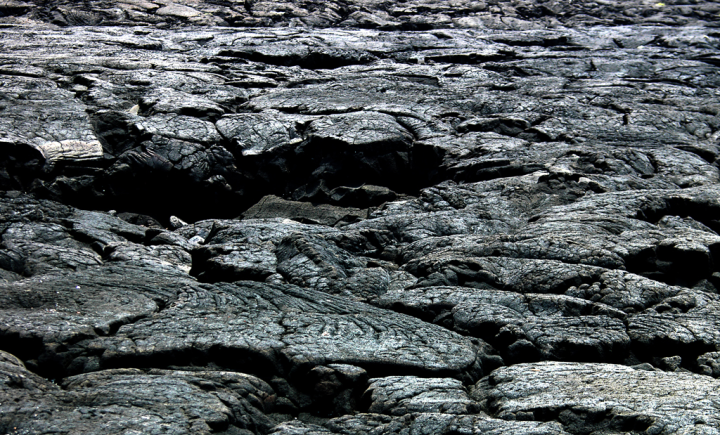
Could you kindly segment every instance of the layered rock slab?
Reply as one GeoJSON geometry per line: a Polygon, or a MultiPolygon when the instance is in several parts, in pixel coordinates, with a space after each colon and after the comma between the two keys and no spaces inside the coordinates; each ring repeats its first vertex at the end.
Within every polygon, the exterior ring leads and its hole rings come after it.
{"type": "Polygon", "coordinates": [[[525,360],[622,361],[629,353],[631,341],[624,322],[626,315],[621,311],[606,305],[563,295],[520,294],[508,291],[487,290],[458,287],[426,287],[385,293],[377,301],[382,306],[410,313],[461,332],[482,338],[493,345],[507,363],[516,363],[525,360]]]}
{"type": "Polygon", "coordinates": [[[103,371],[66,378],[61,387],[28,371],[20,362],[0,351],[0,390],[3,394],[3,400],[0,404],[0,431],[21,434],[62,432],[75,434],[123,433],[162,433],[185,434],[198,433],[207,434],[229,429],[266,432],[273,424],[262,412],[271,409],[276,397],[269,385],[255,377],[234,372],[204,371],[191,372],[158,370],[146,372],[131,369],[103,371]]]}
{"type": "Polygon", "coordinates": [[[258,370],[292,376],[296,372],[300,376],[305,367],[330,363],[343,363],[357,365],[373,372],[390,372],[443,373],[467,379],[477,376],[481,369],[475,345],[468,339],[438,327],[420,322],[411,317],[389,313],[360,303],[355,303],[323,293],[291,286],[241,282],[233,284],[202,285],[189,289],[157,316],[120,327],[115,337],[99,338],[88,346],[106,349],[103,358],[108,358],[108,364],[153,364],[154,359],[175,365],[182,361],[200,363],[209,358],[220,364],[235,367],[254,367],[258,370]]]}
{"type": "Polygon", "coordinates": [[[487,408],[500,418],[523,420],[560,420],[570,431],[618,433],[637,431],[662,434],[679,433],[715,433],[719,428],[717,381],[706,376],[684,373],[670,373],[641,370],[619,365],[544,362],[532,364],[521,364],[499,369],[476,384],[473,397],[486,404],[487,408]]]}
{"type": "Polygon", "coordinates": [[[187,252],[172,245],[143,246],[125,242],[104,247],[106,265],[75,271],[57,271],[3,284],[2,334],[8,347],[44,371],[56,373],[75,373],[120,365],[164,367],[169,364],[207,363],[217,358],[220,364],[271,374],[287,375],[298,369],[302,371],[326,363],[346,363],[362,366],[373,372],[391,374],[396,370],[423,373],[441,373],[469,380],[481,374],[477,345],[465,337],[405,315],[397,314],[320,292],[288,285],[251,282],[228,284],[201,284],[189,276],[172,253],[187,252]]]}
{"type": "Polygon", "coordinates": [[[103,157],[103,149],[92,128],[89,117],[85,112],[82,104],[77,101],[72,93],[61,88],[53,81],[38,77],[10,77],[3,79],[7,80],[2,92],[2,106],[3,116],[0,125],[2,132],[1,143],[6,154],[11,146],[19,156],[24,154],[26,160],[39,159],[37,171],[48,170],[60,163],[75,163],[96,162],[103,157]],[[13,100],[24,100],[23,104],[12,104],[13,100]]]}
{"type": "Polygon", "coordinates": [[[503,434],[552,435],[565,435],[569,433],[563,430],[559,423],[549,422],[508,421],[494,418],[483,415],[459,416],[446,414],[427,413],[423,414],[412,414],[401,417],[394,417],[378,414],[359,414],[330,420],[323,426],[298,422],[283,423],[273,429],[271,435],[316,435],[339,434],[347,435],[359,433],[366,433],[376,435],[388,434],[421,433],[450,435],[456,433],[479,433],[497,435],[503,434]]]}
{"type": "Polygon", "coordinates": [[[423,378],[404,376],[371,379],[369,386],[365,393],[366,398],[370,403],[367,411],[371,413],[394,415],[403,415],[418,412],[428,413],[433,412],[449,414],[473,414],[479,411],[478,404],[468,396],[462,383],[455,379],[443,378],[423,378]]]}

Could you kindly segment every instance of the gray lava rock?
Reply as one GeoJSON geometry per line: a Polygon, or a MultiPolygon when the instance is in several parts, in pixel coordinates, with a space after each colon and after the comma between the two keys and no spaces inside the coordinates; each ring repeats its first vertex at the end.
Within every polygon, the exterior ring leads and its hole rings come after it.
{"type": "Polygon", "coordinates": [[[117,433],[130,432],[152,433],[158,431],[181,434],[210,433],[218,429],[267,431],[272,423],[262,412],[270,408],[275,397],[273,390],[261,380],[248,375],[226,372],[143,371],[128,369],[104,371],[70,377],[65,380],[62,388],[26,370],[22,365],[5,357],[0,363],[0,386],[4,398],[0,408],[0,430],[9,433],[50,433],[60,431],[74,434],[85,433],[94,434],[105,433],[109,430],[117,433]]]}
{"type": "Polygon", "coordinates": [[[242,282],[234,284],[217,284],[213,287],[187,288],[177,301],[156,316],[125,325],[113,337],[100,337],[87,345],[92,348],[104,348],[101,364],[157,364],[172,355],[173,365],[209,359],[225,365],[268,373],[303,376],[302,367],[338,363],[366,366],[380,373],[397,370],[427,374],[444,373],[464,379],[471,379],[480,373],[477,349],[470,340],[439,327],[423,323],[411,317],[392,313],[330,295],[296,287],[242,282]],[[428,344],[421,348],[415,347],[419,339],[428,344]],[[376,336],[373,330],[387,331],[376,336]],[[289,363],[290,373],[284,366],[289,363]]]}
{"type": "Polygon", "coordinates": [[[682,373],[669,373],[639,370],[617,365],[542,362],[534,364],[524,364],[499,369],[476,385],[473,395],[477,400],[486,402],[488,408],[501,418],[530,420],[541,419],[557,419],[570,429],[600,430],[615,432],[632,430],[653,433],[712,433],[717,430],[720,423],[717,417],[717,381],[705,376],[682,373]]]}
{"type": "Polygon", "coordinates": [[[367,212],[356,208],[346,208],[333,206],[325,204],[314,205],[313,203],[290,201],[274,196],[266,196],[261,201],[244,212],[243,219],[257,219],[281,217],[305,223],[318,224],[330,226],[361,220],[367,217],[367,212]]]}
{"type": "Polygon", "coordinates": [[[478,406],[467,394],[462,384],[456,379],[404,377],[392,377],[371,379],[369,387],[365,394],[369,396],[370,404],[368,411],[372,413],[395,415],[403,415],[413,413],[475,414],[479,411],[478,406]]]}
{"type": "Polygon", "coordinates": [[[560,424],[553,422],[544,423],[524,421],[509,421],[492,418],[482,415],[460,415],[429,413],[422,414],[411,414],[400,417],[392,417],[376,414],[360,414],[333,419],[321,426],[299,422],[292,422],[278,425],[271,434],[276,435],[294,434],[301,435],[348,434],[362,433],[383,434],[417,433],[450,434],[460,431],[471,433],[506,434],[559,435],[568,433],[561,428],[560,424]]]}
{"type": "Polygon", "coordinates": [[[623,320],[627,316],[621,311],[608,306],[563,295],[518,294],[506,291],[487,290],[456,287],[428,287],[386,293],[378,299],[381,306],[391,307],[484,339],[498,349],[505,360],[510,363],[531,360],[619,361],[626,358],[630,342],[623,320]]]}
{"type": "Polygon", "coordinates": [[[421,434],[497,433],[522,434],[718,433],[716,379],[720,374],[720,137],[718,5],[714,2],[462,0],[318,1],[101,0],[92,2],[0,0],[0,339],[0,433],[24,433],[421,434]]]}

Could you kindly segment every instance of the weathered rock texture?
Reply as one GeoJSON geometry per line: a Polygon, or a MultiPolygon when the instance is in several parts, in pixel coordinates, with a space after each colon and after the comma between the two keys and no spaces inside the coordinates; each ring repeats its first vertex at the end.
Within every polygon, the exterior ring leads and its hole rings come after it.
{"type": "Polygon", "coordinates": [[[107,0],[92,2],[0,0],[0,355],[0,433],[37,434],[63,433],[270,434],[720,434],[720,31],[720,5],[704,1],[304,1],[107,0]]]}

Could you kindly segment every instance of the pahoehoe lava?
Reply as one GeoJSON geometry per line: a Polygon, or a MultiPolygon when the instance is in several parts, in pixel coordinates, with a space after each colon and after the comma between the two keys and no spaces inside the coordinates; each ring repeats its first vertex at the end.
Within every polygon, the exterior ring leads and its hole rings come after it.
{"type": "Polygon", "coordinates": [[[222,434],[226,435],[455,434],[720,434],[720,3],[701,0],[405,0],[98,0],[0,0],[0,367],[0,434],[222,434]]]}

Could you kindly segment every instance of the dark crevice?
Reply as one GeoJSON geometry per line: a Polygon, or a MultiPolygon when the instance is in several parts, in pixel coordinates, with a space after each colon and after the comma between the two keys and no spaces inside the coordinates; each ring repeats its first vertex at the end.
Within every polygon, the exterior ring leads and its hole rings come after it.
{"type": "MultiPolygon", "coordinates": [[[[108,337],[115,336],[120,328],[126,325],[130,325],[144,319],[148,317],[148,315],[138,315],[133,317],[115,321],[109,323],[107,329],[95,327],[94,332],[100,337],[108,337]]],[[[160,311],[159,309],[156,313],[160,311]]]]}
{"type": "Polygon", "coordinates": [[[32,360],[37,360],[39,355],[41,355],[45,349],[42,338],[35,336],[28,336],[17,331],[7,331],[7,330],[0,333],[0,349],[14,355],[25,362],[32,360]]]}
{"type": "Polygon", "coordinates": [[[697,364],[698,357],[703,354],[710,352],[717,352],[715,344],[705,343],[699,340],[691,342],[682,342],[665,337],[663,338],[656,338],[649,340],[643,338],[632,341],[631,346],[632,355],[639,361],[649,363],[656,367],[662,367],[667,364],[663,360],[668,357],[681,357],[681,362],[680,368],[690,372],[699,372],[699,368],[697,364]]]}
{"type": "Polygon", "coordinates": [[[655,418],[647,415],[617,413],[612,409],[588,409],[584,407],[560,406],[562,407],[545,407],[528,410],[517,416],[519,420],[525,420],[547,422],[556,421],[561,423],[566,431],[574,435],[589,435],[593,433],[604,432],[640,433],[645,431],[655,423],[655,418]]]}
{"type": "Polygon", "coordinates": [[[545,38],[540,40],[532,39],[521,39],[519,38],[515,39],[502,36],[491,36],[487,38],[496,43],[501,43],[509,46],[526,47],[571,47],[581,49],[584,47],[575,47],[567,36],[560,36],[553,38],[545,38]]]}
{"type": "Polygon", "coordinates": [[[676,148],[694,154],[706,161],[708,163],[715,163],[718,157],[718,153],[698,147],[691,145],[679,145],[674,147],[676,148]]]}
{"type": "Polygon", "coordinates": [[[326,51],[313,51],[288,55],[283,53],[273,54],[250,50],[223,50],[218,53],[218,56],[230,58],[235,58],[272,65],[281,66],[298,66],[302,68],[313,70],[322,69],[334,69],[351,65],[362,65],[370,63],[378,59],[376,57],[363,52],[347,52],[339,51],[335,52],[331,49],[326,51]]]}
{"type": "MultiPolygon", "coordinates": [[[[713,244],[708,246],[709,254],[703,250],[689,250],[681,246],[668,246],[662,245],[655,248],[642,250],[625,259],[627,270],[657,280],[673,285],[692,287],[704,279],[711,279],[711,275],[720,269],[720,245],[713,244]]],[[[638,211],[636,218],[656,224],[665,216],[675,216],[692,219],[702,224],[716,233],[720,233],[720,206],[710,201],[704,202],[693,201],[677,196],[652,205],[638,211]]]]}
{"type": "Polygon", "coordinates": [[[493,63],[516,60],[515,53],[511,51],[505,52],[500,51],[496,54],[486,54],[479,52],[475,52],[451,54],[437,54],[435,55],[427,54],[423,56],[422,52],[418,53],[420,57],[424,57],[425,61],[429,61],[439,63],[443,63],[472,65],[483,64],[486,69],[492,70],[493,67],[503,69],[503,67],[487,65],[489,63],[493,63]]]}
{"type": "Polygon", "coordinates": [[[42,75],[24,72],[20,71],[16,71],[5,69],[4,66],[0,65],[0,76],[11,76],[22,77],[35,78],[39,78],[43,77],[42,75]]]}

